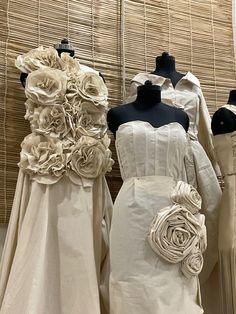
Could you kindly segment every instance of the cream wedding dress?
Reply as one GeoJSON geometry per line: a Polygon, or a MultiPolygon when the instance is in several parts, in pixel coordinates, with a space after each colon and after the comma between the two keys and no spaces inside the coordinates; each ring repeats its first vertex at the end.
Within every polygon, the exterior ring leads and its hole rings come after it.
{"type": "MultiPolygon", "coordinates": [[[[153,233],[153,220],[157,214],[161,217],[172,210],[173,202],[171,195],[179,181],[184,181],[196,187],[202,198],[202,208],[201,213],[205,215],[207,228],[208,246],[204,259],[210,260],[209,267],[205,270],[210,272],[217,259],[216,243],[215,243],[218,225],[218,214],[216,209],[221,193],[217,179],[210,162],[203,149],[193,145],[182,126],[176,122],[156,128],[144,121],[132,121],[121,125],[116,134],[116,146],[122,178],[124,182],[115,202],[111,230],[111,244],[110,303],[110,314],[198,314],[203,313],[200,293],[199,282],[197,274],[186,276],[182,270],[181,262],[173,263],[172,256],[184,246],[185,240],[191,233],[190,229],[183,231],[185,223],[177,228],[177,234],[173,229],[179,218],[165,219],[162,227],[156,230],[164,230],[165,236],[156,237],[151,236],[151,246],[150,243],[150,229],[153,233]],[[170,237],[171,246],[167,245],[165,252],[169,257],[156,254],[153,249],[157,247],[157,242],[164,246],[170,237]],[[178,242],[177,238],[182,239],[175,251],[170,250],[172,244],[178,242]]],[[[201,261],[195,260],[192,265],[195,270],[199,267],[201,261]]],[[[187,192],[186,199],[190,197],[187,192]]]]}
{"type": "Polygon", "coordinates": [[[19,175],[0,270],[0,314],[92,314],[109,313],[108,304],[108,277],[109,273],[108,238],[112,205],[104,174],[112,164],[108,147],[109,143],[106,133],[105,119],[107,90],[102,80],[94,70],[80,65],[77,61],[64,54],[61,59],[53,48],[46,49],[41,47],[17,58],[16,66],[28,74],[25,90],[27,96],[25,117],[30,122],[32,133],[25,138],[22,144],[19,175]]]}
{"type": "MultiPolygon", "coordinates": [[[[219,229],[219,261],[221,308],[221,314],[236,314],[236,214],[236,205],[235,201],[236,183],[236,132],[231,133],[221,134],[213,136],[213,141],[217,159],[219,163],[224,180],[224,188],[220,206],[219,229]]],[[[222,107],[236,114],[236,107],[233,105],[226,105],[222,107]]]]}
{"type": "MultiPolygon", "coordinates": [[[[139,73],[132,78],[129,97],[127,98],[126,103],[134,101],[137,94],[137,87],[144,84],[146,80],[152,81],[152,83],[161,87],[161,96],[163,103],[182,109],[188,114],[190,123],[188,133],[191,140],[191,144],[194,148],[195,152],[199,151],[198,158],[201,158],[203,148],[211,162],[213,168],[217,176],[221,175],[219,167],[216,160],[212,140],[211,123],[211,119],[208,111],[206,102],[198,78],[190,72],[187,72],[177,83],[175,87],[173,85],[170,79],[157,75],[149,73],[139,73]]],[[[219,305],[217,301],[219,301],[219,284],[217,259],[218,245],[218,228],[211,230],[211,236],[208,240],[208,250],[211,246],[211,249],[207,252],[211,252],[211,254],[206,253],[204,266],[200,276],[200,280],[202,289],[203,302],[205,309],[205,314],[218,314],[219,305]]],[[[208,198],[210,206],[214,207],[214,204],[209,200],[215,196],[209,194],[208,198]]],[[[206,219],[206,224],[208,224],[208,219],[206,219]]]]}

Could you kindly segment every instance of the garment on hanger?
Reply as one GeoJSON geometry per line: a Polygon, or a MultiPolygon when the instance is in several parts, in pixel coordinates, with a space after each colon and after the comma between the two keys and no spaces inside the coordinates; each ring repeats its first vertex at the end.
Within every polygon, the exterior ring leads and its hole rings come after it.
{"type": "Polygon", "coordinates": [[[54,314],[92,314],[109,313],[108,304],[108,241],[112,204],[108,188],[104,176],[105,172],[110,170],[113,163],[109,146],[109,140],[106,133],[107,89],[101,77],[92,69],[81,65],[67,54],[62,54],[60,59],[55,48],[46,48],[40,47],[18,57],[16,64],[19,69],[28,74],[25,91],[27,97],[25,118],[29,120],[32,133],[25,137],[21,145],[20,168],[13,206],[0,268],[0,305],[2,314],[30,313],[35,314],[49,313],[54,314]]]}
{"type": "MultiPolygon", "coordinates": [[[[213,138],[213,142],[216,155],[224,180],[224,186],[222,198],[220,205],[219,228],[219,264],[221,307],[221,314],[236,314],[236,301],[235,297],[236,287],[236,201],[235,203],[236,197],[236,131],[228,133],[215,135],[213,138]]],[[[225,108],[235,114],[236,114],[236,105],[225,105],[220,108],[225,108]]]]}
{"type": "Polygon", "coordinates": [[[218,167],[215,159],[211,135],[211,120],[198,78],[188,71],[177,83],[174,88],[171,79],[154,74],[148,73],[139,73],[131,80],[130,93],[125,102],[128,103],[135,100],[137,93],[137,86],[144,84],[146,80],[150,80],[154,84],[161,86],[162,94],[162,102],[174,107],[182,108],[188,115],[190,120],[189,133],[192,140],[198,140],[203,147],[212,163],[213,166],[216,171],[217,175],[220,175],[218,167]]]}
{"type": "MultiPolygon", "coordinates": [[[[211,237],[216,238],[218,226],[218,214],[216,209],[221,193],[215,173],[202,147],[197,149],[180,123],[174,122],[155,128],[148,122],[135,120],[121,124],[116,133],[116,147],[122,178],[124,182],[115,201],[113,215],[110,240],[111,250],[111,268],[109,289],[110,297],[110,314],[173,314],[181,314],[185,313],[198,314],[203,313],[198,276],[202,266],[202,260],[199,254],[194,256],[184,265],[188,265],[188,271],[183,270],[183,260],[175,258],[189,241],[193,234],[191,230],[197,229],[197,238],[201,240],[201,245],[196,245],[205,251],[205,232],[203,213],[208,223],[208,240],[210,244],[207,255],[211,255],[213,265],[204,271],[209,273],[217,260],[217,253],[212,244],[211,237]],[[197,189],[202,198],[202,204],[200,214],[195,208],[192,212],[191,218],[195,227],[189,227],[187,218],[180,227],[178,224],[182,216],[178,211],[179,202],[183,200],[183,207],[187,206],[185,201],[201,202],[192,188],[188,189],[190,184],[197,189]],[[173,191],[178,195],[178,199],[173,199],[173,191]],[[160,253],[160,247],[165,249],[160,253]],[[184,186],[183,191],[179,186],[184,186]]],[[[192,239],[190,243],[196,243],[192,239]]]]}

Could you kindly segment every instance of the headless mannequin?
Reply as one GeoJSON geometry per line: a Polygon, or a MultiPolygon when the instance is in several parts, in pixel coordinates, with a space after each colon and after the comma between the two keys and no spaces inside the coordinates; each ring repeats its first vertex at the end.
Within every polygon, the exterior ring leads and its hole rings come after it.
{"type": "Polygon", "coordinates": [[[168,52],[163,52],[161,56],[156,57],[156,68],[154,72],[151,72],[151,74],[153,74],[164,77],[169,78],[171,81],[173,86],[175,87],[178,82],[178,81],[185,75],[181,73],[176,71],[175,64],[175,58],[167,53],[168,52]]]}
{"type": "Polygon", "coordinates": [[[172,122],[177,122],[181,124],[187,132],[189,125],[189,120],[188,116],[185,112],[180,109],[173,107],[171,107],[161,102],[161,91],[160,87],[156,85],[152,85],[151,81],[146,81],[144,85],[137,87],[137,97],[135,101],[131,103],[120,106],[110,109],[107,115],[108,126],[114,136],[120,125],[130,121],[140,120],[149,122],[153,127],[159,127],[163,125],[168,124],[172,122]]]}
{"type": "MultiPolygon", "coordinates": [[[[236,115],[232,112],[226,108],[223,107],[219,109],[213,114],[212,121],[211,125],[213,134],[215,135],[219,134],[223,134],[232,132],[236,130],[236,115]]],[[[231,90],[229,96],[229,98],[227,104],[234,106],[236,110],[236,90],[231,90]]]]}

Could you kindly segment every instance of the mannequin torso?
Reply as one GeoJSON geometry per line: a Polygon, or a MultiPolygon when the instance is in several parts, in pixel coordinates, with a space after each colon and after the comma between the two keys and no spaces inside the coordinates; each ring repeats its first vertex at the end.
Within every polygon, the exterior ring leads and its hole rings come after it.
{"type": "MultiPolygon", "coordinates": [[[[224,107],[222,107],[215,112],[212,118],[212,124],[211,122],[212,131],[214,135],[223,134],[232,132],[236,130],[236,114],[224,107]]],[[[236,109],[236,90],[231,90],[229,95],[228,104],[232,106],[235,106],[235,111],[236,109]]]]}
{"type": "Polygon", "coordinates": [[[175,59],[174,57],[169,55],[167,52],[163,52],[162,55],[157,57],[156,60],[156,70],[150,73],[153,74],[168,78],[170,78],[171,81],[174,87],[175,87],[179,80],[183,77],[184,77],[184,74],[181,73],[176,71],[175,64],[175,59]]]}
{"type": "Polygon", "coordinates": [[[121,124],[131,121],[137,120],[146,121],[150,123],[154,127],[159,127],[163,125],[168,124],[172,122],[177,122],[181,124],[187,132],[189,125],[189,119],[186,113],[181,110],[174,107],[171,107],[161,102],[161,94],[160,87],[156,85],[152,85],[150,81],[146,81],[144,85],[138,87],[137,93],[137,97],[135,101],[131,103],[113,108],[109,110],[107,117],[108,122],[108,126],[114,135],[118,129],[121,124]]]}

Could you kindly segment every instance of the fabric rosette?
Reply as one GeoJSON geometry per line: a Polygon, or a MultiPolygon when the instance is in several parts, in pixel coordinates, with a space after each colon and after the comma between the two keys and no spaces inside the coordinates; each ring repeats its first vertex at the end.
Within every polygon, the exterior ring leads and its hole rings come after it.
{"type": "Polygon", "coordinates": [[[185,257],[181,264],[181,270],[185,276],[185,277],[190,278],[193,276],[198,276],[200,273],[203,267],[203,256],[201,251],[197,249],[195,250],[185,257]]]}
{"type": "Polygon", "coordinates": [[[38,48],[30,50],[28,53],[21,55],[18,56],[15,62],[15,65],[21,72],[26,73],[30,73],[39,69],[46,68],[62,69],[63,67],[63,63],[61,59],[58,55],[57,50],[52,47],[46,48],[42,46],[38,47],[38,48]]]}
{"type": "Polygon", "coordinates": [[[66,71],[68,76],[72,74],[76,74],[75,75],[80,72],[80,65],[78,61],[69,55],[69,53],[63,52],[60,57],[61,58],[62,68],[65,72],[66,71]]]}
{"type": "Polygon", "coordinates": [[[100,139],[98,138],[103,138],[107,131],[106,112],[106,111],[103,106],[98,106],[94,105],[94,103],[85,100],[80,102],[80,110],[78,114],[78,118],[76,122],[76,133],[77,137],[80,137],[84,135],[94,137],[100,139]]]}
{"type": "Polygon", "coordinates": [[[35,174],[42,175],[50,175],[58,177],[62,175],[66,171],[67,156],[63,153],[63,149],[62,142],[57,139],[43,136],[32,133],[26,136],[21,145],[20,161],[18,164],[23,170],[31,175],[35,174]]]}
{"type": "Polygon", "coordinates": [[[39,105],[53,105],[60,102],[64,101],[64,97],[66,92],[67,78],[64,72],[55,69],[45,68],[44,69],[40,69],[33,72],[29,74],[26,81],[25,92],[27,98],[33,102],[39,105]]]}
{"type": "Polygon", "coordinates": [[[34,130],[38,133],[48,135],[52,137],[64,138],[70,131],[70,127],[69,124],[66,119],[66,113],[64,107],[61,105],[56,105],[52,106],[47,106],[43,108],[38,116],[38,126],[36,130],[34,130]]]}
{"type": "Polygon", "coordinates": [[[201,219],[199,219],[202,215],[199,214],[199,217],[197,217],[184,207],[178,204],[174,204],[174,205],[166,207],[160,210],[157,214],[152,223],[149,231],[148,240],[152,249],[160,256],[167,261],[171,263],[179,263],[199,245],[200,238],[203,228],[201,219]]]}
{"type": "Polygon", "coordinates": [[[100,140],[87,136],[82,136],[72,150],[71,155],[70,165],[72,170],[80,176],[86,178],[93,179],[106,172],[111,170],[111,168],[114,162],[111,158],[111,152],[108,148],[110,140],[106,136],[100,140]]]}
{"type": "Polygon", "coordinates": [[[172,192],[171,197],[171,198],[174,203],[181,204],[193,214],[194,214],[198,213],[201,208],[202,202],[201,196],[199,194],[195,188],[191,185],[187,183],[182,181],[178,181],[175,187],[172,192]]]}
{"type": "Polygon", "coordinates": [[[90,101],[97,105],[100,105],[105,107],[109,106],[107,101],[108,97],[108,91],[106,86],[103,80],[100,76],[93,72],[86,72],[81,75],[80,79],[80,83],[79,87],[78,92],[83,99],[86,100],[90,101]]]}

